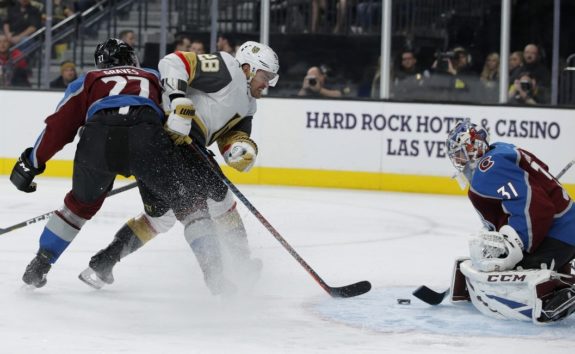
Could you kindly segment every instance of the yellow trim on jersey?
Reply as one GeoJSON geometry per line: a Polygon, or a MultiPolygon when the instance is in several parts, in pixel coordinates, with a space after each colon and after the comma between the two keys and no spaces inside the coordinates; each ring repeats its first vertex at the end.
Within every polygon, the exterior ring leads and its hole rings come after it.
{"type": "Polygon", "coordinates": [[[210,145],[214,142],[223,134],[227,132],[240,121],[243,117],[236,113],[226,124],[212,135],[210,140],[207,144],[208,147],[210,145]]]}
{"type": "MultiPolygon", "coordinates": [[[[345,171],[303,169],[260,167],[255,167],[248,173],[241,173],[228,166],[221,166],[225,173],[234,183],[245,184],[279,185],[357,189],[388,191],[463,195],[467,192],[461,190],[456,181],[448,177],[410,175],[386,173],[355,172],[345,171]]],[[[47,163],[46,172],[41,176],[56,177],[71,177],[73,161],[52,160],[47,163]]],[[[17,159],[0,158],[0,174],[9,175],[17,159]]],[[[575,184],[562,184],[573,198],[575,195],[575,184]]]]}
{"type": "Polygon", "coordinates": [[[195,79],[196,69],[198,62],[197,54],[194,52],[178,52],[181,59],[185,61],[185,66],[188,71],[188,85],[191,85],[192,81],[195,79]]]}

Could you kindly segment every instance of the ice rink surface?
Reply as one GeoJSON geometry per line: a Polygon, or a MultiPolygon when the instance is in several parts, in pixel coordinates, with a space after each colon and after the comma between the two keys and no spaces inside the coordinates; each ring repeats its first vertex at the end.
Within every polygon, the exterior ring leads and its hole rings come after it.
{"type": "MultiPolygon", "coordinates": [[[[108,199],[97,216],[89,222],[50,272],[46,287],[31,292],[22,289],[21,275],[37,250],[39,235],[45,223],[40,222],[0,236],[0,353],[373,353],[567,353],[574,353],[575,317],[560,324],[542,327],[527,323],[493,320],[480,315],[469,305],[443,305],[431,307],[413,298],[410,306],[397,305],[396,299],[406,297],[422,283],[442,292],[449,286],[454,258],[467,255],[467,237],[481,226],[467,198],[461,197],[359,191],[239,185],[240,189],[281,234],[330,286],[341,286],[364,280],[372,281],[373,291],[354,299],[331,299],[261,224],[241,205],[240,212],[247,227],[254,256],[261,258],[264,264],[260,281],[252,291],[232,299],[213,298],[205,286],[195,259],[183,237],[183,228],[178,225],[117,265],[115,272],[116,283],[100,291],[93,290],[77,279],[93,254],[108,244],[119,227],[142,209],[137,190],[132,190],[108,199]]],[[[60,207],[71,184],[69,180],[38,178],[39,190],[32,194],[19,193],[3,175],[0,185],[0,229],[60,207]]]]}

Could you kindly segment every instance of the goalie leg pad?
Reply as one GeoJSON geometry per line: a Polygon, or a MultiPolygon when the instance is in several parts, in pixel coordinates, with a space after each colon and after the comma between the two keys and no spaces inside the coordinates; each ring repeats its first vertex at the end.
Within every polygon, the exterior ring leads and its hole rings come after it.
{"type": "Polygon", "coordinates": [[[470,260],[460,263],[460,270],[465,275],[472,304],[482,313],[490,317],[501,319],[510,319],[535,322],[540,317],[542,300],[537,296],[536,285],[558,276],[558,273],[548,270],[535,270],[492,272],[481,272],[473,267],[470,260]]]}

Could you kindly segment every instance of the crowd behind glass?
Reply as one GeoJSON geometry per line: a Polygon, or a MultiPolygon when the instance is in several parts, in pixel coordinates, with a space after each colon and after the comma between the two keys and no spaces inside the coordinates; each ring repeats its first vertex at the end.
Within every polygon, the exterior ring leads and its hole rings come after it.
{"type": "MultiPolygon", "coordinates": [[[[453,47],[440,46],[433,52],[420,50],[409,32],[392,44],[390,97],[395,100],[448,101],[480,103],[497,103],[499,99],[500,60],[507,60],[509,69],[508,103],[524,105],[545,105],[550,103],[551,70],[544,54],[546,50],[534,40],[516,44],[508,58],[501,58],[497,51],[473,53],[466,47],[453,43],[453,47]]],[[[277,49],[282,65],[280,84],[268,92],[271,96],[379,99],[381,73],[379,49],[355,52],[345,47],[335,48],[329,50],[338,50],[342,55],[326,60],[292,46],[289,54],[277,49]],[[365,57],[353,75],[338,65],[337,59],[356,55],[365,57]]],[[[296,33],[321,47],[325,38],[356,38],[369,37],[377,39],[369,43],[378,43],[377,38],[381,31],[381,2],[373,0],[312,0],[292,2],[298,7],[284,8],[283,17],[276,17],[274,30],[287,35],[296,33]]],[[[0,88],[36,88],[32,73],[35,56],[24,57],[19,49],[9,51],[12,46],[24,41],[44,24],[46,18],[44,2],[31,0],[0,0],[0,19],[2,26],[0,33],[0,88]]],[[[50,88],[63,89],[80,74],[76,63],[65,56],[70,44],[63,41],[53,44],[52,59],[58,69],[50,83],[50,88]]],[[[198,36],[191,32],[174,30],[170,32],[168,51],[180,50],[204,53],[209,49],[204,36],[198,36]]],[[[95,4],[95,0],[53,0],[53,24],[95,4]]],[[[147,55],[134,30],[123,29],[115,34],[138,50],[143,64],[153,67],[158,56],[147,55]]],[[[235,32],[226,31],[218,34],[217,50],[234,53],[236,47],[246,38],[235,32]]],[[[279,6],[288,2],[271,0],[273,15],[278,13],[279,6]]],[[[564,59],[561,70],[568,65],[564,59]]],[[[563,97],[563,103],[572,101],[563,97]]],[[[97,32],[84,35],[97,36],[97,32]]],[[[274,46],[273,37],[269,45],[274,46]]],[[[559,92],[564,96],[570,92],[559,92]]]]}

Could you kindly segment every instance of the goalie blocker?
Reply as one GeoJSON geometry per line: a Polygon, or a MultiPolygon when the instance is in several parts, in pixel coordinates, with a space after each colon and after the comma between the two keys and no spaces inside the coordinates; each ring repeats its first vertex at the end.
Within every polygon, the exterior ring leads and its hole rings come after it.
{"type": "Polygon", "coordinates": [[[500,319],[511,319],[525,321],[531,321],[537,324],[544,324],[564,319],[575,311],[575,277],[550,270],[540,269],[518,270],[512,270],[500,272],[481,272],[474,268],[469,258],[460,258],[455,261],[452,282],[451,302],[455,303],[471,301],[474,307],[487,316],[500,319]]]}

